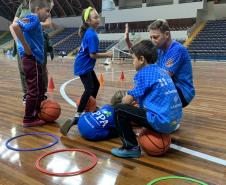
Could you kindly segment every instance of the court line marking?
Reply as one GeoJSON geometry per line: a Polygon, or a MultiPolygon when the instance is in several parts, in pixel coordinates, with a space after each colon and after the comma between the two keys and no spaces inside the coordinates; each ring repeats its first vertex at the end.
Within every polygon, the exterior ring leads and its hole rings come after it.
{"type": "MultiPolygon", "coordinates": [[[[225,166],[226,166],[226,160],[216,157],[200,152],[183,147],[175,144],[171,144],[170,147],[171,148],[182,152],[190,155],[195,156],[202,159],[213,162],[214,163],[219,164],[225,166]]],[[[69,98],[65,92],[65,87],[70,83],[75,80],[79,79],[79,77],[76,77],[68,81],[61,85],[60,90],[60,92],[62,96],[65,100],[67,102],[74,107],[77,108],[77,104],[71,99],[69,98]]],[[[111,72],[105,72],[104,74],[113,73],[111,72]]],[[[133,70],[126,70],[129,71],[135,71],[133,70]]],[[[120,71],[114,71],[117,72],[122,72],[120,71]]]]}
{"type": "Polygon", "coordinates": [[[70,80],[66,82],[62,85],[61,85],[60,89],[60,93],[65,100],[67,102],[74,107],[77,108],[77,104],[71,99],[68,97],[65,91],[65,87],[70,83],[75,80],[79,79],[79,77],[77,77],[75,78],[70,80]]]}

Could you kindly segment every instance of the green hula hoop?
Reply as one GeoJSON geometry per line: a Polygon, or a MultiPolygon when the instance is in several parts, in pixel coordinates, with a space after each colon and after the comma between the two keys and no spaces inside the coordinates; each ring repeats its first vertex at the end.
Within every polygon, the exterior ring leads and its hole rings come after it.
{"type": "Polygon", "coordinates": [[[168,176],[164,177],[161,177],[153,180],[146,185],[153,185],[157,183],[158,182],[171,179],[179,179],[188,181],[196,183],[200,185],[208,185],[207,183],[203,182],[202,181],[187,177],[179,176],[168,176]]]}

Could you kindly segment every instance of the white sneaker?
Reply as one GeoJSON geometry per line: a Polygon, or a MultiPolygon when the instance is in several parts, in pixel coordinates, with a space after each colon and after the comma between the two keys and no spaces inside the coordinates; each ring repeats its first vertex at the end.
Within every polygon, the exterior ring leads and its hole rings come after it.
{"type": "Polygon", "coordinates": [[[106,58],[105,62],[104,60],[104,65],[110,65],[111,63],[110,59],[108,58],[106,58]]]}

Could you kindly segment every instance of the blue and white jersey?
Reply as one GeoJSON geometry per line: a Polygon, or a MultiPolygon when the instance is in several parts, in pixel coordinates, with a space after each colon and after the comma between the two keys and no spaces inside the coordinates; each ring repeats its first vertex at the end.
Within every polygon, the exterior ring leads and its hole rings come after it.
{"type": "Polygon", "coordinates": [[[169,47],[166,51],[164,51],[160,49],[158,51],[158,59],[157,64],[163,69],[172,73],[174,73],[173,74],[172,78],[175,85],[178,89],[180,89],[187,103],[190,103],[193,98],[195,95],[195,89],[193,83],[192,69],[191,60],[189,54],[187,50],[183,45],[176,41],[173,41],[169,47]]]}
{"type": "Polygon", "coordinates": [[[128,94],[134,97],[134,99],[138,101],[140,107],[146,110],[147,119],[150,124],[152,128],[159,132],[164,133],[169,133],[174,131],[182,116],[182,104],[174,84],[172,80],[168,74],[156,64],[151,64],[153,65],[148,65],[139,70],[136,74],[134,78],[134,88],[128,91],[128,94]]]}

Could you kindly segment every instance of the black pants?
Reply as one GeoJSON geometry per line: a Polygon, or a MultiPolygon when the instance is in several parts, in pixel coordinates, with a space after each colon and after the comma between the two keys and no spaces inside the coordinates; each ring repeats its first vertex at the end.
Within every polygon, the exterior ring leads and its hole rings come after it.
{"type": "Polygon", "coordinates": [[[80,75],[80,78],[84,86],[85,90],[81,98],[80,103],[78,107],[77,112],[83,112],[85,108],[90,96],[94,96],[92,97],[96,98],[100,85],[96,75],[94,71],[91,71],[83,75],[80,75]]]}
{"type": "Polygon", "coordinates": [[[138,108],[131,105],[122,104],[118,104],[114,106],[115,110],[115,121],[118,132],[123,144],[123,148],[129,149],[134,147],[138,145],[138,142],[137,142],[135,133],[133,131],[131,122],[133,121],[134,122],[140,126],[145,127],[149,129],[154,130],[148,122],[146,115],[146,110],[142,108],[138,108]]]}

